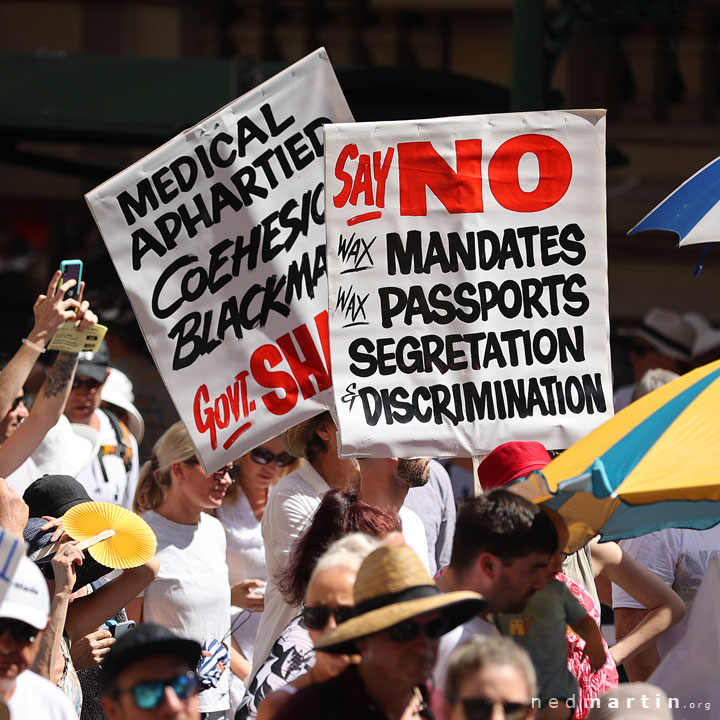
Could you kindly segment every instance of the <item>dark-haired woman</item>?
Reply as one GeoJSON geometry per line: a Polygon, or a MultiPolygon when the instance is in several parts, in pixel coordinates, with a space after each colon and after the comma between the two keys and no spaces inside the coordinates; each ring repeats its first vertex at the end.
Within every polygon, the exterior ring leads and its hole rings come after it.
{"type": "MultiPolygon", "coordinates": [[[[363,502],[355,490],[330,490],[324,496],[310,524],[294,545],[286,571],[278,584],[287,602],[294,607],[303,606],[309,581],[320,558],[334,542],[352,533],[362,533],[379,539],[402,531],[399,516],[363,502]]],[[[258,669],[236,714],[236,720],[255,718],[259,704],[270,692],[293,681],[311,668],[315,660],[313,642],[301,620],[302,613],[289,623],[272,648],[269,656],[258,669]]]]}

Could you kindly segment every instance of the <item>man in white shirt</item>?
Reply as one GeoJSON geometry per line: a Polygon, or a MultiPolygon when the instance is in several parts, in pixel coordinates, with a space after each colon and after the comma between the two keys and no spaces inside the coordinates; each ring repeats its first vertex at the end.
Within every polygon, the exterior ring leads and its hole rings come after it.
{"type": "Polygon", "coordinates": [[[549,517],[531,502],[505,489],[496,489],[486,494],[469,499],[460,505],[457,516],[451,561],[446,573],[438,580],[438,586],[444,591],[469,590],[480,593],[487,601],[487,607],[477,616],[441,638],[434,673],[435,687],[444,692],[446,674],[450,655],[454,649],[474,635],[499,635],[493,619],[493,613],[521,613],[533,593],[545,587],[547,576],[546,567],[558,544],[557,533],[549,517]]]}
{"type": "Polygon", "coordinates": [[[22,557],[0,606],[0,699],[6,703],[12,719],[35,718],[46,720],[77,720],[77,716],[71,703],[59,689],[50,682],[29,670],[39,650],[40,639],[47,624],[50,610],[50,600],[46,582],[37,566],[26,557],[22,557]]]}
{"type": "Polygon", "coordinates": [[[71,423],[86,425],[99,435],[100,450],[87,466],[77,473],[76,478],[86,489],[92,499],[120,505],[131,510],[139,474],[138,443],[129,430],[110,410],[100,408],[102,391],[111,371],[109,352],[104,341],[97,353],[80,352],[77,371],[65,409],[65,415],[71,423]]]}
{"type": "MultiPolygon", "coordinates": [[[[623,552],[658,576],[664,583],[672,588],[686,604],[687,611],[683,620],[660,636],[654,645],[624,661],[624,667],[631,681],[646,681],[662,660],[686,633],[695,597],[713,557],[720,557],[720,524],[712,528],[704,530],[669,528],[635,538],[619,541],[623,552]]],[[[649,611],[623,589],[613,584],[612,595],[617,639],[621,639],[643,622],[649,611]]]]}
{"type": "Polygon", "coordinates": [[[329,489],[340,489],[358,484],[357,466],[353,459],[339,459],[335,429],[336,427],[328,410],[288,430],[282,437],[289,453],[304,460],[300,467],[280,480],[270,493],[261,526],[265,550],[268,582],[266,586],[264,608],[259,625],[253,653],[253,668],[247,680],[248,686],[256,671],[264,662],[278,637],[297,613],[297,609],[287,604],[277,586],[276,579],[284,569],[295,540],[309,523],[323,496],[329,489]]]}
{"type": "Polygon", "coordinates": [[[427,538],[422,519],[412,510],[404,504],[410,488],[425,487],[428,481],[430,470],[430,458],[409,459],[387,458],[362,458],[358,460],[360,468],[360,484],[362,501],[390,512],[398,513],[402,522],[404,541],[415,551],[429,572],[430,564],[427,538]]]}

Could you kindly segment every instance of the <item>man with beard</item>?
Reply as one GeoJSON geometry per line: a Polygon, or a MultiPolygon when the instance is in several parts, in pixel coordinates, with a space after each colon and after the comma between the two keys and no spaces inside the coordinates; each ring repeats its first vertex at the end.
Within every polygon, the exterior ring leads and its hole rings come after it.
{"type": "Polygon", "coordinates": [[[558,535],[549,517],[531,502],[505,489],[495,489],[487,494],[466,500],[459,506],[450,566],[437,584],[444,591],[470,590],[482,594],[488,604],[480,613],[442,638],[434,671],[435,687],[443,691],[450,655],[454,649],[474,635],[499,636],[492,613],[521,613],[534,592],[545,587],[547,580],[546,568],[558,545],[558,535]]]}
{"type": "Polygon", "coordinates": [[[398,513],[401,519],[405,541],[417,554],[428,569],[430,565],[428,544],[423,520],[408,507],[404,505],[408,492],[411,488],[422,487],[427,484],[430,472],[430,458],[407,459],[389,458],[358,458],[360,469],[360,490],[363,501],[388,511],[398,513]]]}

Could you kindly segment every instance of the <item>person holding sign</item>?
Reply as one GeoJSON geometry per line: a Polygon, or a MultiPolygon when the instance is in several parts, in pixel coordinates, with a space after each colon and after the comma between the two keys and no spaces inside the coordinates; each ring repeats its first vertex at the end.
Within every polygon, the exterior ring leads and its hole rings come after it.
{"type": "Polygon", "coordinates": [[[262,522],[268,581],[265,594],[265,606],[259,626],[254,650],[253,667],[248,684],[268,656],[272,647],[284,629],[297,613],[299,608],[288,605],[281,593],[275,580],[285,568],[294,542],[310,521],[324,494],[331,488],[338,489],[356,486],[358,481],[356,462],[352,459],[339,459],[335,422],[327,411],[287,430],[282,438],[289,453],[307,461],[279,481],[270,495],[262,522]]]}

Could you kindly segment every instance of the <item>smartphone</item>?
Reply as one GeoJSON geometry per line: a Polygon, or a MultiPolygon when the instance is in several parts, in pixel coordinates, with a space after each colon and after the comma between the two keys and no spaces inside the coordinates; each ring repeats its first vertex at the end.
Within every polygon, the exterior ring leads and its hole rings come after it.
{"type": "Polygon", "coordinates": [[[76,299],[80,289],[80,285],[82,278],[83,262],[77,258],[70,260],[63,260],[60,264],[60,269],[62,273],[62,278],[60,282],[60,287],[72,279],[76,280],[76,285],[66,291],[65,298],[76,299]]]}
{"type": "Polygon", "coordinates": [[[118,639],[128,632],[132,631],[135,627],[135,621],[131,620],[118,623],[114,619],[110,619],[105,623],[112,636],[118,639]]]}

